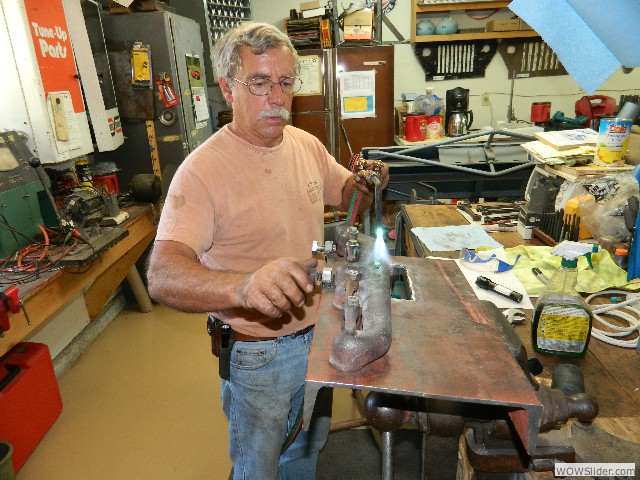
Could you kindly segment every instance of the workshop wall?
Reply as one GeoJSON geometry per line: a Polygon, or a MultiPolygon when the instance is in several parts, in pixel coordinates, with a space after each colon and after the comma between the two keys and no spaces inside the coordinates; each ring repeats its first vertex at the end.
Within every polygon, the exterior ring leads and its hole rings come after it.
{"type": "MultiPolygon", "coordinates": [[[[401,93],[424,93],[426,87],[432,86],[440,97],[444,97],[445,91],[460,86],[470,89],[470,108],[474,113],[474,129],[487,125],[498,126],[498,122],[506,122],[512,81],[508,77],[507,68],[499,54],[495,55],[488,67],[484,78],[459,80],[426,82],[424,73],[415,56],[412,44],[395,44],[395,62],[394,99],[396,106],[401,106],[401,93]],[[480,96],[485,93],[489,93],[490,106],[480,106],[480,96]]],[[[562,76],[516,79],[514,85],[514,113],[518,120],[529,121],[532,102],[547,100],[552,102],[551,113],[562,111],[569,117],[575,117],[574,105],[585,93],[569,75],[562,76]]],[[[289,10],[299,8],[299,0],[282,0],[276,3],[269,0],[252,0],[252,14],[254,20],[270,23],[284,30],[285,19],[289,17],[289,10]]],[[[633,94],[640,94],[640,68],[636,68],[628,75],[619,70],[597,90],[594,95],[609,95],[617,101],[622,93],[633,94]]],[[[395,7],[387,17],[405,39],[410,39],[411,13],[411,0],[397,0],[395,7]]],[[[382,41],[394,41],[396,36],[383,24],[382,41]]],[[[474,16],[481,17],[493,11],[474,11],[474,16]]],[[[338,1],[338,8],[342,12],[342,4],[338,1]]]]}

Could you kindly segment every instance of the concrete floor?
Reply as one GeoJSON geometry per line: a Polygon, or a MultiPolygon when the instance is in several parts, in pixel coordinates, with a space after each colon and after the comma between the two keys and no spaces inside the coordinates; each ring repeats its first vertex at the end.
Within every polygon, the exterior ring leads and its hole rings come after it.
{"type": "MultiPolygon", "coordinates": [[[[187,480],[214,480],[227,478],[232,465],[228,457],[227,421],[221,410],[217,359],[210,354],[210,339],[206,331],[204,315],[180,313],[162,305],[154,305],[154,311],[145,314],[137,312],[134,306],[123,309],[58,381],[64,405],[62,414],[16,476],[17,480],[108,480],[120,479],[187,480]]],[[[359,417],[348,390],[338,389],[335,396],[333,422],[339,422],[359,417]]]]}

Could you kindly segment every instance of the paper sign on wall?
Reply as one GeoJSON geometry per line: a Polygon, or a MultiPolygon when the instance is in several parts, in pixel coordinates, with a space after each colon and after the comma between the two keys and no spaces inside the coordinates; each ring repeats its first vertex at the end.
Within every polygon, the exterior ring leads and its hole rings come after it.
{"type": "Polygon", "coordinates": [[[340,72],[340,92],[341,118],[364,118],[375,117],[375,70],[365,71],[340,72]]]}
{"type": "Polygon", "coordinates": [[[200,129],[206,127],[206,123],[209,117],[209,112],[206,97],[206,90],[202,74],[199,56],[186,54],[186,63],[190,89],[196,124],[196,129],[200,129]]]}
{"type": "Polygon", "coordinates": [[[72,99],[69,92],[50,92],[47,97],[48,110],[51,123],[54,127],[54,132],[56,148],[62,160],[72,158],[78,154],[72,151],[82,148],[82,144],[78,121],[73,109],[72,99]]]}
{"type": "Polygon", "coordinates": [[[313,95],[320,95],[322,92],[322,86],[321,82],[322,78],[321,67],[321,60],[319,56],[315,55],[299,56],[300,74],[300,78],[302,81],[301,89],[295,94],[296,96],[313,95]]]}
{"type": "Polygon", "coordinates": [[[30,28],[31,35],[43,85],[45,95],[57,91],[63,91],[68,92],[73,103],[73,111],[80,113],[85,111],[72,48],[62,0],[53,0],[46,2],[39,0],[25,0],[25,8],[30,28]]]}

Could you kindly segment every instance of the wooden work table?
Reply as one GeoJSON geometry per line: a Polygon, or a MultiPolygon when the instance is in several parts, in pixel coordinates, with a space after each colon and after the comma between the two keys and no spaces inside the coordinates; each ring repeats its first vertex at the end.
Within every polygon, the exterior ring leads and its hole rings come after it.
{"type": "Polygon", "coordinates": [[[131,217],[122,225],[129,234],[100,255],[87,266],[78,268],[61,270],[43,275],[40,279],[18,286],[19,294],[30,321],[29,325],[22,310],[18,313],[9,313],[10,328],[0,340],[0,355],[4,354],[12,347],[36,331],[45,323],[61,311],[80,295],[84,295],[85,304],[91,321],[97,316],[121,283],[135,266],[136,262],[154,238],[156,230],[151,205],[136,205],[125,209],[131,217]]]}
{"type": "MultiPolygon", "coordinates": [[[[587,354],[582,359],[557,357],[536,353],[532,350],[530,335],[532,311],[527,309],[525,323],[514,327],[528,352],[529,358],[536,356],[544,366],[544,371],[536,378],[541,383],[550,384],[553,370],[557,364],[572,363],[580,367],[584,375],[586,392],[598,400],[600,409],[597,421],[602,423],[603,428],[611,433],[640,444],[640,361],[638,353],[633,349],[612,346],[593,338],[590,343],[587,354]]],[[[457,210],[454,205],[432,205],[416,204],[402,206],[400,212],[404,226],[401,237],[408,256],[433,256],[455,258],[459,257],[459,251],[431,253],[421,241],[409,231],[414,227],[433,227],[455,225],[465,225],[469,223],[457,210]]],[[[524,244],[541,245],[536,239],[526,241],[516,232],[495,232],[490,235],[506,248],[524,244]]]]}

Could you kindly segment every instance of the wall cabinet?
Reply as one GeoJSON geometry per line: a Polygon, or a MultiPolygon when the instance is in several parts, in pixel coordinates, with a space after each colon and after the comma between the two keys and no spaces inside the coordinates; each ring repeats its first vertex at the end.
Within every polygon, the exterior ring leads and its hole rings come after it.
{"type": "Polygon", "coordinates": [[[530,30],[500,31],[494,32],[464,32],[447,35],[416,35],[416,29],[417,25],[421,18],[428,14],[464,12],[466,10],[482,10],[507,9],[511,1],[485,1],[469,2],[465,1],[453,3],[420,4],[420,0],[413,0],[412,5],[411,30],[411,42],[434,42],[479,40],[484,39],[523,38],[532,38],[539,37],[536,31],[530,30]]]}

